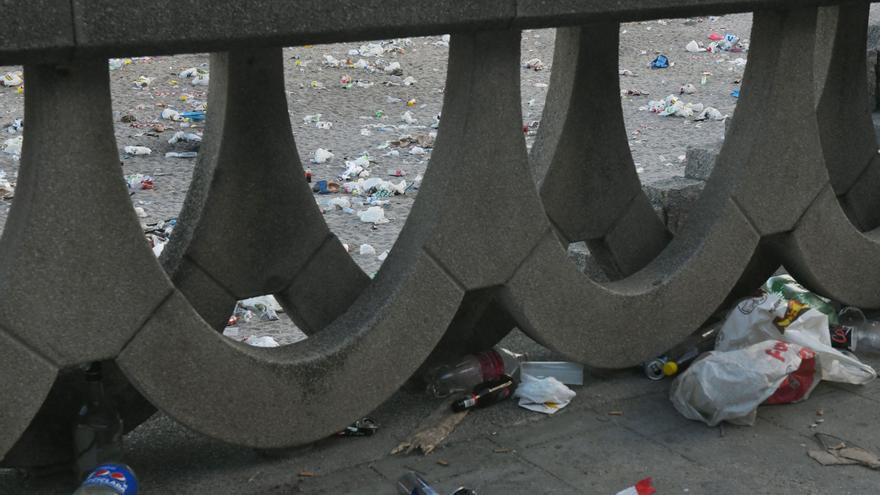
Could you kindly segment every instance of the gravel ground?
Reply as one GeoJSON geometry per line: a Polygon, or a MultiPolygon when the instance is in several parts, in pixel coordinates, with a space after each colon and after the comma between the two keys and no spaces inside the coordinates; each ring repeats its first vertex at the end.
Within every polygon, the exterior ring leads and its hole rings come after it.
{"type": "MultiPolygon", "coordinates": [[[[436,131],[430,127],[441,110],[448,48],[442,37],[398,39],[385,45],[397,48],[367,61],[400,62],[403,76],[388,75],[380,71],[327,66],[324,59],[327,54],[342,61],[362,45],[355,43],[287,48],[283,51],[290,118],[302,162],[312,170],[315,180],[334,179],[345,169],[344,161],[369,154],[373,175],[399,182],[398,178],[384,177],[388,170],[402,170],[408,183],[425,172],[430,156],[416,156],[401,148],[399,157],[387,156],[383,145],[407,134],[423,136],[436,131]],[[318,147],[333,151],[335,157],[323,165],[310,163],[318,147]],[[318,114],[333,127],[324,130],[304,118],[318,114]],[[344,88],[340,81],[345,76],[372,86],[344,88]],[[417,122],[406,124],[400,117],[409,110],[417,122]],[[417,81],[409,87],[401,84],[407,76],[417,81]]],[[[695,84],[697,93],[684,96],[685,101],[716,107],[724,114],[732,114],[736,101],[731,94],[744,69],[730,62],[746,53],[689,53],[684,48],[691,39],[706,44],[709,33],[734,33],[744,40],[749,38],[751,14],[744,14],[710,18],[672,19],[621,25],[620,66],[634,75],[621,77],[621,89],[636,89],[651,96],[622,96],[622,105],[634,161],[644,183],[683,175],[683,157],[687,146],[707,146],[723,138],[724,123],[660,116],[646,111],[647,101],[678,93],[682,84],[695,84]],[[649,63],[662,52],[674,63],[669,69],[650,70],[649,63]],[[700,84],[704,72],[709,74],[705,84],[700,84]]],[[[203,123],[175,123],[159,117],[166,107],[182,111],[196,109],[207,101],[207,86],[193,86],[178,74],[189,67],[208,68],[208,54],[191,54],[168,57],[143,58],[110,72],[116,134],[123,175],[145,174],[155,177],[155,189],[136,191],[131,200],[146,213],[145,224],[176,217],[183,203],[196,160],[164,157],[166,152],[197,150],[197,143],[167,143],[177,130],[202,133],[203,123]],[[150,156],[128,157],[122,150],[127,146],[145,146],[153,149],[150,156]],[[140,89],[133,83],[141,76],[153,79],[148,88],[140,89]]],[[[374,228],[352,215],[327,207],[326,222],[342,241],[350,245],[354,259],[367,273],[374,274],[382,265],[376,255],[359,255],[360,244],[371,244],[379,254],[392,248],[418,192],[413,190],[405,196],[394,197],[385,212],[391,222],[374,228]]],[[[522,111],[525,124],[540,121],[553,63],[554,30],[532,30],[522,32],[522,111]],[[546,69],[538,71],[525,67],[525,61],[540,58],[546,69]]],[[[23,95],[14,88],[0,88],[0,130],[23,116],[23,95]]],[[[286,320],[280,324],[247,326],[239,334],[270,335],[286,344],[304,337],[286,320]]],[[[0,153],[0,168],[14,181],[19,164],[10,154],[0,153]]],[[[5,222],[11,201],[0,201],[0,228],[5,222]]],[[[21,67],[0,67],[1,74],[21,67]]],[[[325,204],[329,196],[316,196],[316,200],[325,204]]],[[[17,135],[3,134],[0,143],[17,135]]],[[[535,135],[526,137],[530,146],[535,135]]]]}

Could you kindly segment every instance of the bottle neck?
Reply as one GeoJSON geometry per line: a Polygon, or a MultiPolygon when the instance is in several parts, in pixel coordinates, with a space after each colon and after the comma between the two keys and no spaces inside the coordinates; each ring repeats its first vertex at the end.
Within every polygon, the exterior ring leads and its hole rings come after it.
{"type": "Polygon", "coordinates": [[[102,368],[101,363],[95,362],[86,370],[87,392],[87,400],[92,406],[103,404],[104,400],[104,392],[102,372],[102,368]]]}
{"type": "Polygon", "coordinates": [[[88,401],[92,406],[101,405],[104,403],[104,389],[102,381],[98,380],[90,380],[88,383],[88,401]]]}

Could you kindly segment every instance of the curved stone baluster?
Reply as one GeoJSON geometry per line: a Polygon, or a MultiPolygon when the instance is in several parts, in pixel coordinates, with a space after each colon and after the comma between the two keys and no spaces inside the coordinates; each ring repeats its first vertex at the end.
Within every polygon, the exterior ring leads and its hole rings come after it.
{"type": "MultiPolygon", "coordinates": [[[[0,455],[6,452],[41,405],[59,370],[85,362],[113,359],[173,289],[165,277],[155,277],[160,264],[150,255],[123,181],[113,132],[107,61],[98,59],[57,66],[26,66],[28,85],[25,100],[27,126],[16,197],[0,245],[0,308],[2,388],[0,455]]],[[[45,419],[35,423],[34,441],[53,452],[33,452],[33,446],[24,445],[20,454],[27,464],[56,461],[70,454],[69,425],[82,398],[73,390],[59,390],[59,400],[73,408],[47,411],[45,419]]]]}
{"type": "Polygon", "coordinates": [[[180,293],[168,299],[120,355],[117,361],[135,385],[161,409],[192,428],[228,441],[260,447],[276,447],[311,441],[335,431],[382,402],[421,364],[447,328],[466,291],[498,286],[508,279],[547,229],[534,228],[546,222],[534,187],[530,179],[520,123],[518,81],[519,31],[506,31],[454,36],[451,48],[444,121],[422,189],[407,223],[378,276],[347,311],[322,330],[297,345],[273,349],[255,349],[226,339],[204,325],[180,293]],[[509,190],[510,183],[498,183],[497,163],[526,180],[509,190]],[[467,172],[476,179],[463,184],[455,179],[467,172]],[[232,420],[244,413],[251,419],[246,426],[232,420]],[[491,200],[487,205],[476,201],[488,191],[491,200]],[[495,242],[513,236],[514,243],[495,242]],[[499,86],[486,81],[507,81],[499,86]]]}
{"type": "Polygon", "coordinates": [[[873,194],[865,196],[861,187],[864,182],[870,182],[873,189],[880,179],[869,174],[868,168],[879,168],[877,145],[868,100],[866,66],[867,27],[870,4],[858,3],[820,8],[815,43],[815,92],[819,130],[824,158],[835,193],[840,197],[851,220],[864,231],[880,225],[880,196],[873,194]]]}
{"type": "Polygon", "coordinates": [[[750,61],[746,71],[741,101],[714,172],[683,230],[657,258],[633,276],[601,286],[572,271],[553,237],[548,236],[508,285],[507,301],[523,328],[536,338],[570,357],[600,367],[632,366],[700,325],[725,297],[749,263],[761,237],[789,232],[828,180],[815,131],[814,105],[797,105],[805,96],[794,89],[808,83],[807,101],[812,101],[812,65],[790,55],[815,37],[816,9],[783,12],[756,12],[750,61]],[[791,130],[790,122],[804,122],[804,129],[791,130]]]}
{"type": "Polygon", "coordinates": [[[618,66],[619,23],[607,22],[557,29],[553,70],[540,130],[531,153],[531,160],[539,181],[542,200],[549,219],[566,242],[586,241],[591,253],[610,279],[618,279],[631,274],[646,266],[667,244],[672,237],[655,213],[643,191],[632,160],[620,102],[618,66]]]}
{"type": "MultiPolygon", "coordinates": [[[[779,250],[786,259],[786,266],[797,279],[812,289],[841,302],[865,308],[880,308],[880,204],[880,159],[867,100],[865,65],[866,29],[869,5],[864,3],[820,9],[817,49],[816,114],[811,116],[818,128],[815,135],[830,176],[830,182],[806,212],[791,235],[781,240],[779,250]]],[[[791,53],[792,58],[804,56],[791,53]]]]}
{"type": "MultiPolygon", "coordinates": [[[[206,321],[222,331],[236,300],[273,292],[303,332],[313,334],[342,314],[369,284],[369,278],[360,270],[327,227],[302,174],[302,168],[290,126],[285,93],[281,49],[258,49],[211,55],[212,76],[209,97],[210,114],[204,144],[175,234],[161,258],[173,281],[206,321]],[[231,226],[237,234],[228,235],[231,226]]],[[[493,290],[468,294],[450,326],[450,330],[425,365],[493,345],[513,327],[503,311],[484,311],[492,302],[493,290]],[[489,321],[504,331],[495,335],[482,329],[489,321]],[[486,315],[479,326],[473,322],[478,315],[486,315]]]]}
{"type": "MultiPolygon", "coordinates": [[[[557,29],[554,67],[541,126],[530,157],[546,213],[563,245],[585,239],[593,256],[609,279],[616,280],[634,274],[659,255],[670,241],[671,235],[659,219],[642,190],[629,149],[619,95],[618,51],[608,49],[619,45],[619,23],[604,22],[575,27],[557,29]]],[[[779,264],[762,249],[755,253],[729,297],[739,297],[752,291],[777,269],[779,264]]],[[[502,338],[516,323],[496,304],[474,325],[484,337],[502,338]]],[[[463,328],[450,330],[444,338],[452,340],[463,328]]]]}
{"type": "Polygon", "coordinates": [[[319,330],[348,308],[369,282],[369,278],[361,271],[328,228],[306,183],[291,129],[287,108],[281,48],[213,54],[211,58],[212,73],[209,100],[210,113],[203,147],[177,228],[162,257],[163,264],[177,287],[190,301],[202,317],[218,330],[223,330],[237,300],[265,294],[274,294],[300,328],[307,334],[319,330]]]}

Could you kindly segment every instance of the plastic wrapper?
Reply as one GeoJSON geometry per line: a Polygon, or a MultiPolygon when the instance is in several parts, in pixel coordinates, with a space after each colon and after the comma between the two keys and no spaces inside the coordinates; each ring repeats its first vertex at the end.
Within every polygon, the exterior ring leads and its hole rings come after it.
{"type": "Polygon", "coordinates": [[[553,414],[568,405],[576,393],[554,377],[538,378],[521,372],[519,385],[513,395],[520,399],[519,406],[530,410],[547,414],[553,414]]]}

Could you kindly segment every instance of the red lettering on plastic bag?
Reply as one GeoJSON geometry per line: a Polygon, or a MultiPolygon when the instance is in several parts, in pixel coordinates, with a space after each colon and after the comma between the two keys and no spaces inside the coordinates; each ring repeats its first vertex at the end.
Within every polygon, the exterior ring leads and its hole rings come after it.
{"type": "MultiPolygon", "coordinates": [[[[802,361],[798,369],[794,372],[788,375],[780,385],[774,394],[763,403],[769,405],[790,403],[802,400],[808,391],[812,390],[814,380],[816,380],[816,353],[807,348],[802,348],[799,353],[802,361]]],[[[768,349],[767,353],[773,355],[768,349]]]]}
{"type": "Polygon", "coordinates": [[[781,341],[777,341],[774,345],[772,349],[766,350],[765,352],[772,357],[784,363],[786,361],[782,353],[788,351],[789,347],[786,343],[781,341]]]}

